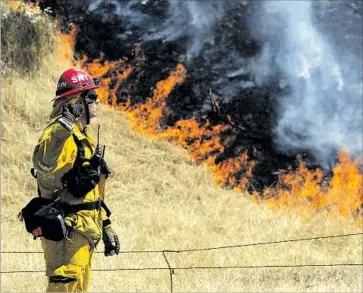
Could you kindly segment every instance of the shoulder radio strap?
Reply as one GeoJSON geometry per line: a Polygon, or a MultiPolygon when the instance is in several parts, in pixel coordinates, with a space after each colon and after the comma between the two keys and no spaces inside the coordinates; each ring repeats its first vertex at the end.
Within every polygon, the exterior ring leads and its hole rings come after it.
{"type": "Polygon", "coordinates": [[[73,136],[75,142],[77,146],[77,156],[74,165],[81,165],[85,160],[85,151],[84,147],[82,143],[74,133],[73,136]]]}

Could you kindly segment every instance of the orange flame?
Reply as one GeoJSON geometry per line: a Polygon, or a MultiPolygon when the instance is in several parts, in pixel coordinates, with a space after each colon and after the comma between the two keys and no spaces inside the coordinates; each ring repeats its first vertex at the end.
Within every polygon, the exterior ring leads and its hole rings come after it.
{"type": "Polygon", "coordinates": [[[73,50],[75,42],[75,38],[77,33],[77,27],[73,25],[71,28],[70,33],[66,34],[60,33],[58,34],[57,43],[57,50],[58,56],[61,60],[70,62],[73,66],[76,63],[73,59],[73,50]]]}
{"type": "Polygon", "coordinates": [[[158,82],[153,92],[153,96],[147,100],[145,104],[140,104],[133,108],[129,108],[130,103],[127,103],[118,107],[124,111],[126,115],[129,119],[131,123],[132,128],[135,130],[146,134],[155,135],[160,131],[160,126],[159,122],[163,115],[163,110],[165,106],[165,100],[175,86],[176,85],[181,83],[184,81],[186,72],[183,65],[179,64],[176,69],[177,70],[171,72],[170,76],[165,80],[158,82]]]}
{"type": "Polygon", "coordinates": [[[99,88],[97,89],[97,93],[101,102],[107,104],[111,104],[112,106],[116,106],[116,93],[119,86],[121,80],[125,80],[129,76],[132,71],[132,66],[125,66],[125,60],[121,59],[116,61],[101,61],[103,57],[103,54],[101,54],[101,58],[95,59],[91,62],[88,62],[87,56],[85,56],[80,60],[81,68],[88,72],[91,76],[101,78],[99,88]],[[112,90],[109,85],[112,80],[118,80],[116,85],[112,90]],[[122,72],[119,71],[123,68],[122,72]]]}
{"type": "Polygon", "coordinates": [[[264,196],[272,207],[285,207],[290,210],[295,210],[297,209],[308,217],[315,213],[320,212],[328,213],[332,217],[338,214],[346,217],[351,216],[356,217],[361,213],[363,201],[362,178],[362,174],[359,169],[359,159],[352,160],[346,151],[341,151],[339,157],[339,162],[333,170],[333,176],[329,183],[323,181],[323,172],[319,169],[312,171],[302,164],[300,166],[297,171],[286,174],[280,176],[278,186],[264,192],[264,196]]]}
{"type": "Polygon", "coordinates": [[[211,127],[208,121],[205,125],[201,125],[197,122],[195,118],[187,120],[181,120],[177,121],[176,125],[172,127],[168,127],[165,131],[159,134],[158,137],[162,139],[167,139],[175,142],[188,150],[191,154],[192,159],[199,161],[205,160],[209,154],[217,152],[220,153],[224,152],[224,148],[220,142],[220,133],[229,128],[227,126],[218,125],[211,127]]]}
{"type": "Polygon", "coordinates": [[[39,9],[39,0],[35,1],[35,3],[32,3],[34,2],[27,0],[29,1],[19,0],[10,0],[9,3],[9,8],[14,11],[19,9],[22,8],[30,8],[30,9],[34,8],[39,9]]]}
{"type": "Polygon", "coordinates": [[[10,0],[9,5],[10,9],[12,10],[16,10],[21,6],[22,2],[21,0],[10,0]]]}
{"type": "Polygon", "coordinates": [[[327,194],[328,202],[332,209],[336,210],[344,216],[348,216],[348,214],[361,211],[363,202],[363,193],[362,186],[363,184],[362,175],[359,170],[360,163],[358,159],[352,160],[345,151],[341,151],[339,159],[339,163],[333,170],[334,175],[331,181],[327,194]]]}
{"type": "Polygon", "coordinates": [[[215,181],[218,185],[229,186],[234,186],[237,190],[245,192],[248,186],[249,180],[252,176],[252,170],[256,163],[255,161],[248,161],[247,151],[240,156],[236,158],[229,158],[222,162],[215,165],[215,157],[211,157],[207,159],[207,164],[214,175],[215,181]],[[239,179],[235,176],[242,171],[240,170],[244,171],[243,176],[239,179]]]}

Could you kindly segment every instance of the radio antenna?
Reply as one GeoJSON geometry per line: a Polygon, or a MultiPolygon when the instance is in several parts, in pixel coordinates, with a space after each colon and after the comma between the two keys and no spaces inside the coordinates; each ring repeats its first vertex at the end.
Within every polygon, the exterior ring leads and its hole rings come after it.
{"type": "Polygon", "coordinates": [[[97,146],[99,146],[100,139],[99,135],[100,137],[100,124],[98,124],[97,137],[97,146]]]}

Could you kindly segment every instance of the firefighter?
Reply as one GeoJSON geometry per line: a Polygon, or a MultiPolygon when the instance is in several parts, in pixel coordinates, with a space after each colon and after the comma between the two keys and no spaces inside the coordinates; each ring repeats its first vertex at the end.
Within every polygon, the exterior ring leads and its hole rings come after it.
{"type": "Polygon", "coordinates": [[[46,264],[46,274],[48,278],[47,292],[86,292],[89,285],[91,273],[92,255],[97,244],[102,239],[104,243],[104,252],[106,256],[118,254],[120,247],[118,237],[111,227],[110,212],[104,202],[104,185],[110,171],[103,157],[98,151],[94,141],[90,136],[88,127],[90,120],[97,115],[98,98],[95,90],[98,86],[98,82],[91,77],[88,73],[81,70],[71,68],[62,73],[58,83],[51,116],[52,122],[45,128],[33,153],[33,164],[37,179],[38,191],[40,197],[53,200],[60,198],[63,205],[69,207],[65,213],[64,221],[66,228],[66,235],[61,241],[54,241],[47,239],[42,233],[41,225],[32,231],[33,237],[40,237],[46,264]]]}

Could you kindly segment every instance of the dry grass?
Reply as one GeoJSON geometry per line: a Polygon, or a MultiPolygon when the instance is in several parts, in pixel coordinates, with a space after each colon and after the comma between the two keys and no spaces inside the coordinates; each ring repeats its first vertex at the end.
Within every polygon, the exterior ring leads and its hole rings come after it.
{"type": "MultiPolygon", "coordinates": [[[[114,170],[107,187],[107,201],[113,212],[112,218],[114,227],[121,239],[121,250],[154,250],[199,248],[349,233],[358,230],[348,219],[333,223],[318,215],[307,222],[292,215],[286,215],[281,211],[273,212],[266,207],[246,200],[241,193],[219,189],[212,185],[207,169],[190,161],[186,152],[178,147],[160,141],[156,142],[131,132],[121,113],[101,105],[98,121],[101,125],[101,141],[106,144],[106,159],[114,170]]],[[[2,82],[2,162],[1,183],[2,203],[1,226],[1,251],[40,251],[40,241],[33,241],[15,215],[36,193],[35,180],[30,176],[31,155],[42,128],[46,125],[58,76],[67,66],[50,56],[35,75],[8,76],[2,82]]],[[[259,291],[302,292],[362,292],[362,267],[324,267],[320,268],[283,268],[174,271],[174,291],[193,292],[255,292],[259,291]]],[[[200,266],[320,264],[339,263],[362,263],[362,236],[351,237],[220,250],[174,254],[169,253],[168,257],[172,267],[200,266]]],[[[170,290],[168,270],[152,271],[94,272],[91,287],[91,292],[161,292],[170,290]]],[[[106,258],[101,254],[95,254],[94,269],[157,267],[168,267],[161,253],[146,254],[122,254],[112,258],[106,258]]],[[[39,292],[45,289],[46,280],[43,273],[21,273],[17,274],[1,274],[1,292],[39,292]]],[[[2,254],[2,271],[19,270],[44,270],[42,254],[2,254]]],[[[98,251],[104,249],[100,243],[98,251]]]]}

